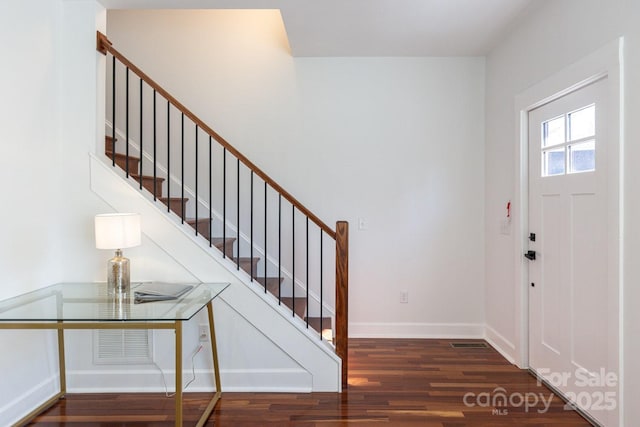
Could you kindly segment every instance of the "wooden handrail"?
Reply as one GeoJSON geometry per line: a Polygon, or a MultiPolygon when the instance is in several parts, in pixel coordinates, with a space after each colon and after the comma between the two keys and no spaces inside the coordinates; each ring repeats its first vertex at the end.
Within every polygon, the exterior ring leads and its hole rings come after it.
{"type": "Polygon", "coordinates": [[[294,206],[333,239],[336,240],[336,232],[308,209],[275,181],[212,129],[187,108],[129,60],[122,54],[116,50],[106,36],[98,31],[97,34],[97,51],[105,55],[109,52],[163,97],[201,129],[213,138],[229,152],[239,160],[294,206]]]}

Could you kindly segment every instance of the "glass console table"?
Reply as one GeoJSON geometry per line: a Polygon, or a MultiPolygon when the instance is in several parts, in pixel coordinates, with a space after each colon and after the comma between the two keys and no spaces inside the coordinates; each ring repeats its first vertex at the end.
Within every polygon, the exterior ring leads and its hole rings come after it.
{"type": "Polygon", "coordinates": [[[192,290],[177,299],[139,303],[134,302],[133,293],[143,283],[131,283],[131,294],[108,294],[106,283],[59,283],[0,302],[0,329],[50,329],[57,330],[58,359],[60,376],[60,391],[14,425],[23,425],[51,406],[66,394],[66,384],[64,330],[69,329],[167,329],[175,331],[175,426],[182,426],[183,405],[182,374],[182,334],[183,322],[189,320],[202,309],[207,308],[214,373],[215,392],[197,424],[203,426],[221,396],[220,378],[215,333],[212,301],[230,284],[226,283],[194,283],[192,290]]]}

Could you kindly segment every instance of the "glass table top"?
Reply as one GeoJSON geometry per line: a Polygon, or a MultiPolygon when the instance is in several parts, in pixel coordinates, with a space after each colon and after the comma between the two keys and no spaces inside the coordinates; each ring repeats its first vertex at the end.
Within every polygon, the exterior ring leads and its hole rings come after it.
{"type": "Polygon", "coordinates": [[[0,322],[57,321],[164,321],[189,320],[230,285],[227,283],[188,283],[194,287],[188,292],[176,299],[138,303],[134,299],[134,291],[141,286],[153,286],[153,282],[131,282],[131,291],[126,294],[114,294],[108,292],[106,283],[60,283],[12,298],[0,301],[0,322]]]}

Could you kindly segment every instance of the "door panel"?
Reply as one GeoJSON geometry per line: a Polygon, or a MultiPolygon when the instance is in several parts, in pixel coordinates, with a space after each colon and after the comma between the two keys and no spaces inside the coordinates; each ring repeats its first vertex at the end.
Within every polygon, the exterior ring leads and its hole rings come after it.
{"type": "Polygon", "coordinates": [[[610,387],[597,380],[614,365],[609,358],[609,305],[610,301],[608,240],[610,203],[608,192],[608,166],[606,130],[605,78],[529,112],[529,232],[536,234],[536,242],[530,242],[529,249],[537,251],[536,261],[529,261],[529,335],[530,367],[587,412],[606,425],[611,405],[603,405],[605,392],[617,391],[617,385],[610,387]]]}
{"type": "Polygon", "coordinates": [[[562,305],[563,294],[562,289],[562,267],[560,263],[560,252],[561,234],[563,230],[562,221],[562,208],[561,199],[558,194],[544,194],[542,198],[541,222],[545,237],[542,243],[542,249],[537,257],[544,268],[541,272],[543,287],[538,286],[542,295],[541,308],[541,342],[547,349],[557,354],[562,352],[565,339],[561,329],[557,327],[558,322],[566,321],[565,316],[566,311],[562,305]]]}
{"type": "Polygon", "coordinates": [[[571,354],[574,368],[582,367],[591,372],[597,372],[607,355],[605,345],[594,345],[593,337],[607,337],[607,316],[598,316],[593,313],[606,312],[607,288],[602,285],[607,283],[607,270],[602,259],[602,249],[607,247],[606,234],[602,231],[606,228],[599,224],[593,212],[597,212],[601,207],[595,194],[577,194],[572,196],[571,241],[571,271],[573,275],[570,281],[572,287],[571,310],[573,316],[571,336],[572,340],[571,354]]]}

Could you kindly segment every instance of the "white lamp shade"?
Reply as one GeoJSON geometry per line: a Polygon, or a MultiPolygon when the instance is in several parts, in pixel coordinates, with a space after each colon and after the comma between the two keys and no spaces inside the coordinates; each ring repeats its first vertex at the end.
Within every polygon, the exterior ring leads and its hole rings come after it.
{"type": "Polygon", "coordinates": [[[141,244],[141,219],[140,214],[134,213],[111,213],[107,214],[100,214],[95,216],[95,232],[96,248],[101,249],[122,249],[137,246],[141,244]]]}

